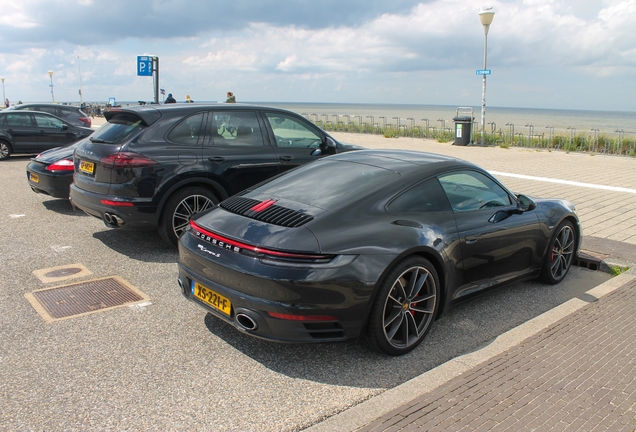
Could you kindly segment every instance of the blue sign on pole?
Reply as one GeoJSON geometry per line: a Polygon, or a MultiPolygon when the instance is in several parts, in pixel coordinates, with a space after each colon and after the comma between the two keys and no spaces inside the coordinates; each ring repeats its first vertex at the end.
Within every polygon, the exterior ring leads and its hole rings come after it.
{"type": "Polygon", "coordinates": [[[153,76],[153,61],[151,56],[137,56],[137,76],[153,76]]]}
{"type": "Polygon", "coordinates": [[[489,75],[491,74],[491,70],[486,69],[484,70],[476,70],[476,74],[479,75],[489,75]]]}

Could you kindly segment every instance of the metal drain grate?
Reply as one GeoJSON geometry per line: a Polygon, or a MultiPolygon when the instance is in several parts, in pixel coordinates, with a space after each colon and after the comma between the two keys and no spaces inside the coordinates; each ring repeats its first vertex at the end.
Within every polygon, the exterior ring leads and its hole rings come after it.
{"type": "Polygon", "coordinates": [[[25,295],[31,304],[47,322],[73,317],[106,310],[148,300],[147,296],[136,289],[119,277],[108,277],[99,279],[36,291],[25,295]]]}

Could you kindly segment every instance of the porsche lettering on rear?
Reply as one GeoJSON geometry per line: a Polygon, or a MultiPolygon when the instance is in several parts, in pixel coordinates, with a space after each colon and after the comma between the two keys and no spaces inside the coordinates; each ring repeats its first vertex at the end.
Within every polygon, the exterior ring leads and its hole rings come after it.
{"type": "Polygon", "coordinates": [[[194,235],[199,238],[216,246],[236,253],[241,253],[241,248],[219,240],[203,233],[198,231],[193,231],[194,235]]]}

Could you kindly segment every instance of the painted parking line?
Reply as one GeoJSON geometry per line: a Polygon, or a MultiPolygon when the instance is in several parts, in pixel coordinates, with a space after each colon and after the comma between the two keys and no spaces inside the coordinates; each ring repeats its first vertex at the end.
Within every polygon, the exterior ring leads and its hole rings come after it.
{"type": "Polygon", "coordinates": [[[636,189],[627,188],[602,185],[587,183],[572,181],[549,178],[524,175],[494,171],[488,171],[494,175],[517,178],[521,179],[555,183],[560,184],[598,189],[619,192],[623,192],[636,194],[636,189]]]}

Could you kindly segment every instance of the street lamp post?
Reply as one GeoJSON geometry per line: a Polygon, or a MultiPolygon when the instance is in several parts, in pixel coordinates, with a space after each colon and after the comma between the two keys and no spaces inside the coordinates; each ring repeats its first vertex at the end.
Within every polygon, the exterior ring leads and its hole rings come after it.
{"type": "Polygon", "coordinates": [[[52,100],[53,104],[55,102],[54,97],[54,88],[52,79],[53,73],[53,71],[49,69],[48,74],[50,78],[50,83],[52,100]]]}
{"type": "Polygon", "coordinates": [[[485,117],[486,103],[486,76],[485,72],[487,68],[487,36],[490,24],[492,23],[495,13],[492,6],[482,7],[479,16],[482,25],[484,30],[484,51],[483,72],[482,95],[481,118],[481,145],[484,146],[485,128],[486,121],[485,117]]]}
{"type": "Polygon", "coordinates": [[[5,77],[0,77],[0,79],[2,83],[3,96],[3,100],[2,102],[4,107],[6,108],[6,101],[5,88],[4,84],[5,80],[5,77]]]}

